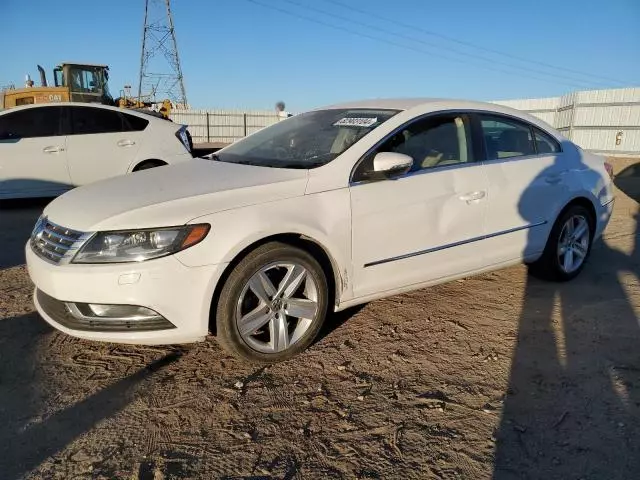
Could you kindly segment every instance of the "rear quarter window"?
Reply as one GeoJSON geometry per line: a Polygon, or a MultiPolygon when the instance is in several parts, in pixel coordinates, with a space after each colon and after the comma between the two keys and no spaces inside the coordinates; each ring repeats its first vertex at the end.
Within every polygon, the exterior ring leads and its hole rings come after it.
{"type": "Polygon", "coordinates": [[[537,151],[540,154],[559,153],[561,149],[559,142],[551,136],[545,132],[535,127],[534,128],[534,132],[537,151]]]}

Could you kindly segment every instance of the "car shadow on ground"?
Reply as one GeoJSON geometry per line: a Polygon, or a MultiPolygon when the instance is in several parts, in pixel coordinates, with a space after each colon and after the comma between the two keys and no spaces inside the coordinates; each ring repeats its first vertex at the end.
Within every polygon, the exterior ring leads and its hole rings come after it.
{"type": "Polygon", "coordinates": [[[0,200],[0,244],[2,247],[0,250],[0,270],[24,264],[25,262],[24,247],[39,216],[52,198],[39,198],[37,199],[0,200]]]}
{"type": "MultiPolygon", "coordinates": [[[[634,294],[627,286],[629,277],[640,277],[639,214],[635,212],[635,230],[628,233],[631,245],[629,251],[617,250],[601,240],[594,244],[591,257],[584,272],[571,282],[552,284],[528,277],[518,326],[517,337],[501,421],[497,432],[494,471],[494,479],[546,478],[598,478],[619,479],[632,478],[640,469],[640,445],[637,441],[637,433],[640,429],[640,332],[637,314],[629,297],[634,294]]],[[[640,203],[640,164],[622,171],[616,184],[623,193],[640,203]]]]}
{"type": "Polygon", "coordinates": [[[2,401],[0,408],[0,475],[6,479],[20,478],[36,467],[44,460],[62,450],[82,434],[89,431],[101,421],[110,418],[129,404],[137,393],[150,385],[156,372],[177,361],[182,356],[182,350],[176,349],[129,375],[116,381],[68,407],[50,413],[45,413],[51,400],[49,392],[42,391],[39,387],[42,382],[41,376],[46,374],[43,368],[43,353],[47,351],[52,335],[59,335],[35,313],[0,320],[0,350],[2,354],[0,365],[0,397],[2,401]]]}
{"type": "Polygon", "coordinates": [[[331,314],[329,314],[323,326],[315,340],[314,343],[320,342],[326,337],[330,335],[362,310],[367,304],[362,304],[331,314]]]}

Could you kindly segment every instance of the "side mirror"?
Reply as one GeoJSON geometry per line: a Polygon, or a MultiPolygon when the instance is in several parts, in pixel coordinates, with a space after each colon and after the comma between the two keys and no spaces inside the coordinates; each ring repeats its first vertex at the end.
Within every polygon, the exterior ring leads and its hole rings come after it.
{"type": "Polygon", "coordinates": [[[410,170],[413,164],[413,159],[408,155],[400,153],[388,152],[380,152],[373,158],[373,167],[375,172],[384,174],[385,176],[390,177],[398,176],[406,173],[410,170]]]}

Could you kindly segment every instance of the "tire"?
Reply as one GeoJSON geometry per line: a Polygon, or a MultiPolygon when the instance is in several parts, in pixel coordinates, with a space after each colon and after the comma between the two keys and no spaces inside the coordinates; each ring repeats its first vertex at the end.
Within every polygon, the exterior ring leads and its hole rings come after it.
{"type": "Polygon", "coordinates": [[[217,340],[226,351],[243,360],[255,363],[269,364],[289,359],[307,348],[317,336],[327,316],[329,292],[327,279],[319,262],[307,251],[284,243],[272,242],[261,246],[252,251],[235,266],[225,282],[219,296],[216,311],[217,340]]]}
{"type": "MultiPolygon", "coordinates": [[[[560,282],[572,280],[582,271],[590,255],[595,227],[595,221],[590,211],[582,205],[571,205],[558,217],[551,231],[542,256],[535,262],[529,265],[529,270],[531,274],[542,279],[560,282]],[[580,247],[579,251],[583,251],[584,255],[576,267],[567,269],[566,256],[562,251],[567,251],[566,240],[570,237],[568,223],[572,219],[574,226],[574,233],[578,231],[577,225],[582,226],[581,221],[586,221],[586,240],[572,242],[576,244],[574,252],[580,247]]],[[[578,258],[578,253],[570,253],[578,258]]]]}
{"type": "Polygon", "coordinates": [[[166,163],[161,161],[153,160],[147,160],[149,161],[144,161],[136,166],[133,170],[133,172],[135,172],[140,171],[167,165],[166,164],[166,163]]]}

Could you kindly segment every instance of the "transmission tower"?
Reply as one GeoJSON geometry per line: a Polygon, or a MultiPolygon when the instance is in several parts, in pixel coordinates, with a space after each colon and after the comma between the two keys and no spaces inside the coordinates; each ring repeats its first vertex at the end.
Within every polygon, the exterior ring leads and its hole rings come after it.
{"type": "Polygon", "coordinates": [[[187,106],[187,100],[179,57],[174,25],[170,5],[170,0],[145,0],[145,10],[139,80],[138,97],[143,100],[158,101],[168,98],[175,104],[187,106]]]}

